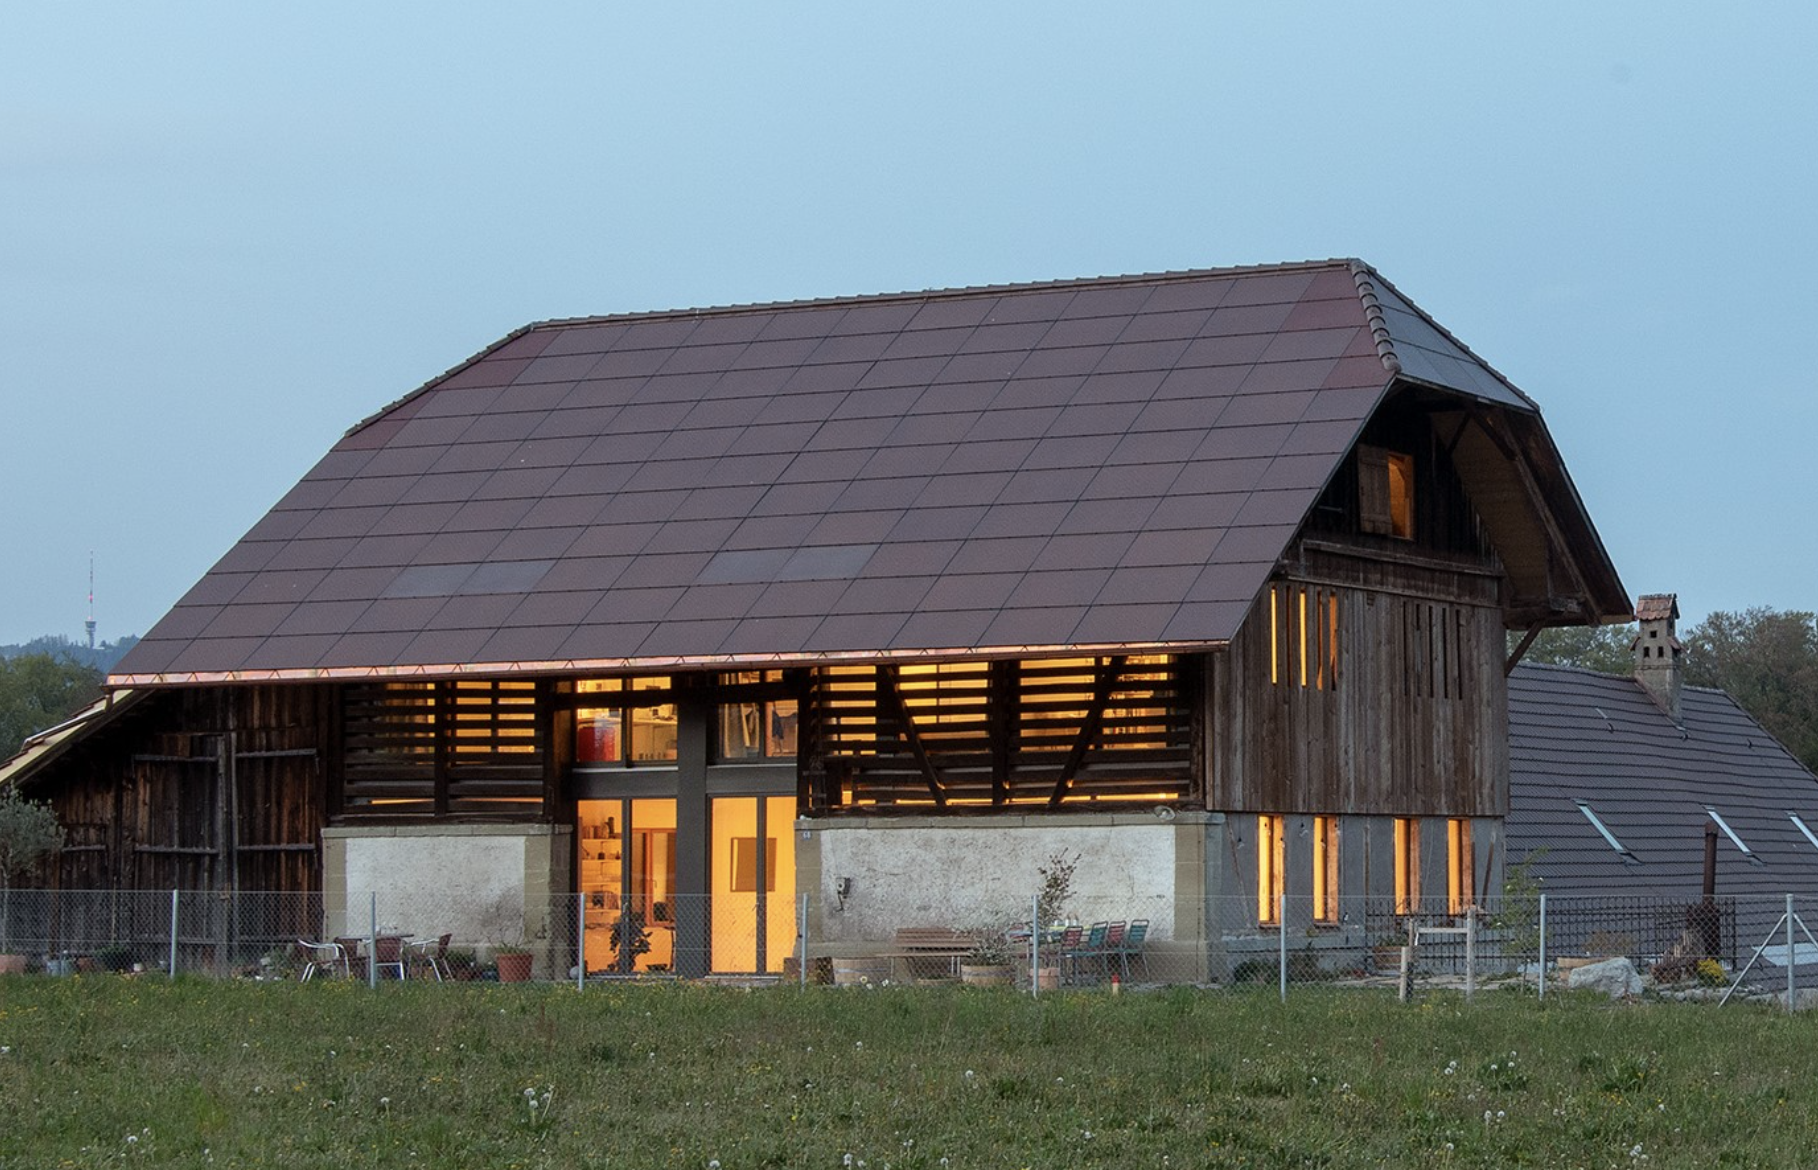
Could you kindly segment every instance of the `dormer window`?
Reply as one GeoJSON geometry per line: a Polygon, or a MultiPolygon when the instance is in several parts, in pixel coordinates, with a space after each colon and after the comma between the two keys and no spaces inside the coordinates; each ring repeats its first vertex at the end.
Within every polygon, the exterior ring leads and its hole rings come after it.
{"type": "Polygon", "coordinates": [[[1414,539],[1414,512],[1415,472],[1413,456],[1373,446],[1360,446],[1357,450],[1359,517],[1363,532],[1410,540],[1414,539]]]}

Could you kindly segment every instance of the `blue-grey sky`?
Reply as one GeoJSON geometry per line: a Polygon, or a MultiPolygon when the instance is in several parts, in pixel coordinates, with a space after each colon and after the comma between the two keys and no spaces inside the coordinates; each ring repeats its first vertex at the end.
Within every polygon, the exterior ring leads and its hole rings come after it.
{"type": "Polygon", "coordinates": [[[1811,503],[1818,499],[1818,389],[1804,360],[1817,321],[1818,9],[1806,4],[1547,3],[1516,5],[709,4],[211,3],[10,5],[0,32],[0,643],[82,630],[89,556],[95,554],[100,638],[144,632],[349,426],[518,326],[547,317],[1360,255],[1537,400],[1629,589],[1679,592],[1687,617],[1753,605],[1818,609],[1811,503]]]}

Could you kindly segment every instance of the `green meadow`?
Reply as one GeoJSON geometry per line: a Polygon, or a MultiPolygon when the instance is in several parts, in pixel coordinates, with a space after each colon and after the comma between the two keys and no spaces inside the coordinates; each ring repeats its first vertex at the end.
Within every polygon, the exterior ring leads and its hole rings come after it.
{"type": "Polygon", "coordinates": [[[0,978],[0,1166],[721,1167],[1335,1167],[1387,1165],[1632,1167],[1818,1165],[1818,1015],[1789,1016],[1758,1005],[1631,1004],[1503,991],[1464,1001],[1439,992],[1404,1006],[1380,991],[1298,987],[1284,1006],[1269,990],[1057,993],[1036,1001],[1007,991],[934,987],[734,989],[686,985],[550,986],[282,984],[88,976],[0,978]]]}

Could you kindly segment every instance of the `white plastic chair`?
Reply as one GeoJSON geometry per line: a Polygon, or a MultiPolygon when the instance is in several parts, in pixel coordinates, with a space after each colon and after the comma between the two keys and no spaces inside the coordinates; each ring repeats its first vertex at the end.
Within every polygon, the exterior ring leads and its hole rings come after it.
{"type": "Polygon", "coordinates": [[[345,951],[340,944],[330,941],[317,941],[297,939],[298,954],[306,961],[299,981],[307,981],[319,970],[332,971],[338,967],[343,975],[351,974],[345,951]]]}

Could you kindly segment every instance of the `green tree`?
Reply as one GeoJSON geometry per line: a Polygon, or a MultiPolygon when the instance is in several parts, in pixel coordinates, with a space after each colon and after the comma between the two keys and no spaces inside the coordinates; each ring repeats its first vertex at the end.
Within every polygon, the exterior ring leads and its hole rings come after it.
{"type": "MultiPolygon", "coordinates": [[[[1625,675],[1632,673],[1634,666],[1632,644],[1637,632],[1634,624],[1619,625],[1558,627],[1546,629],[1537,637],[1523,657],[1523,662],[1531,662],[1575,666],[1608,674],[1625,675]]],[[[1514,631],[1509,637],[1510,652],[1519,645],[1523,633],[1514,631]]]]}
{"type": "Polygon", "coordinates": [[[10,756],[18,750],[25,737],[62,721],[98,696],[101,677],[92,667],[47,655],[33,654],[0,661],[0,760],[10,756]]]}
{"type": "Polygon", "coordinates": [[[1714,611],[1681,638],[1687,647],[1685,677],[1690,684],[1723,689],[1809,768],[1818,771],[1818,614],[1801,611],[1778,611],[1762,606],[1738,612],[1714,611]]]}

